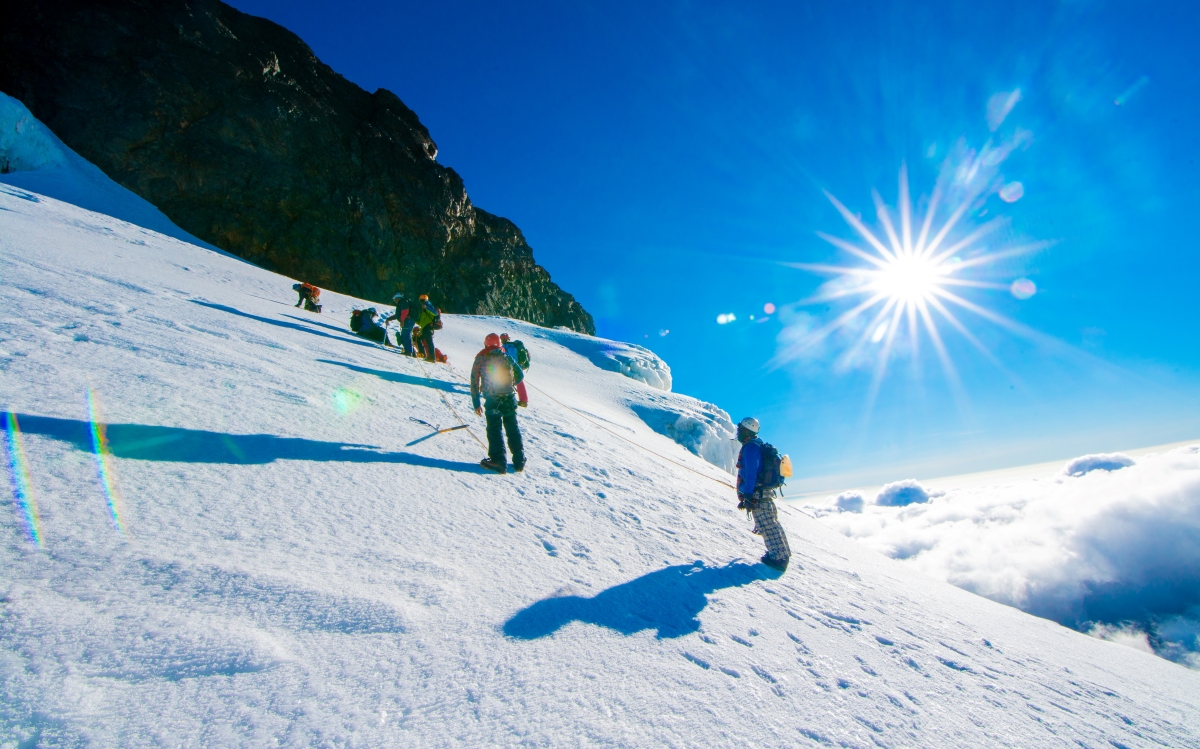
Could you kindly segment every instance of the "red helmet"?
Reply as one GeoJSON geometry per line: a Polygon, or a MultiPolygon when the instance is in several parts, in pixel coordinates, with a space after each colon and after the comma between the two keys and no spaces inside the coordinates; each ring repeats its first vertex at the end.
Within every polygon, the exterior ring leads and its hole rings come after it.
{"type": "Polygon", "coordinates": [[[494,348],[500,346],[500,337],[494,333],[489,333],[485,338],[484,342],[485,348],[494,348]]]}

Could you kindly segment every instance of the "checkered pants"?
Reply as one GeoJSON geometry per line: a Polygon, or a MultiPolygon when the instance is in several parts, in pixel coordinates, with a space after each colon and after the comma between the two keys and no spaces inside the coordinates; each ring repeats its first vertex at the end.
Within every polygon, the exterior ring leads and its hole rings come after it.
{"type": "Polygon", "coordinates": [[[772,498],[773,494],[765,496],[758,496],[755,504],[751,511],[755,522],[755,527],[752,532],[763,537],[768,554],[776,560],[784,563],[792,556],[785,532],[778,520],[777,508],[772,498]]]}

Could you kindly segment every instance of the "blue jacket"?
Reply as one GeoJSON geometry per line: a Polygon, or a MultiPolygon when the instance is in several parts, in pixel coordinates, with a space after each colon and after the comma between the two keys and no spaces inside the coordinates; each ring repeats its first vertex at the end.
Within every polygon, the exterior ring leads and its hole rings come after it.
{"type": "Polygon", "coordinates": [[[742,444],[737,463],[738,470],[737,491],[739,496],[753,494],[755,489],[758,475],[761,464],[761,452],[762,442],[756,437],[742,444]]]}

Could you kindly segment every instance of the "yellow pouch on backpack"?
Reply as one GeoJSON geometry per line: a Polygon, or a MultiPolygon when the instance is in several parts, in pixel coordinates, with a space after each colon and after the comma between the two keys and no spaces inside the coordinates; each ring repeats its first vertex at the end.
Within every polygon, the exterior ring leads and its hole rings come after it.
{"type": "Polygon", "coordinates": [[[784,478],[790,478],[793,474],[792,464],[788,455],[783,455],[780,459],[780,475],[784,478]]]}

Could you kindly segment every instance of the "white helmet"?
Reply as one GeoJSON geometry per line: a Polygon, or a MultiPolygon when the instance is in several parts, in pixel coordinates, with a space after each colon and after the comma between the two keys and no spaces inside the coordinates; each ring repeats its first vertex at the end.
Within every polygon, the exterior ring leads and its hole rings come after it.
{"type": "Polygon", "coordinates": [[[398,301],[404,298],[404,294],[400,292],[398,292],[392,296],[393,301],[398,301]]]}
{"type": "Polygon", "coordinates": [[[739,422],[738,427],[743,429],[753,434],[757,434],[760,427],[758,420],[752,417],[746,417],[739,422]]]}

